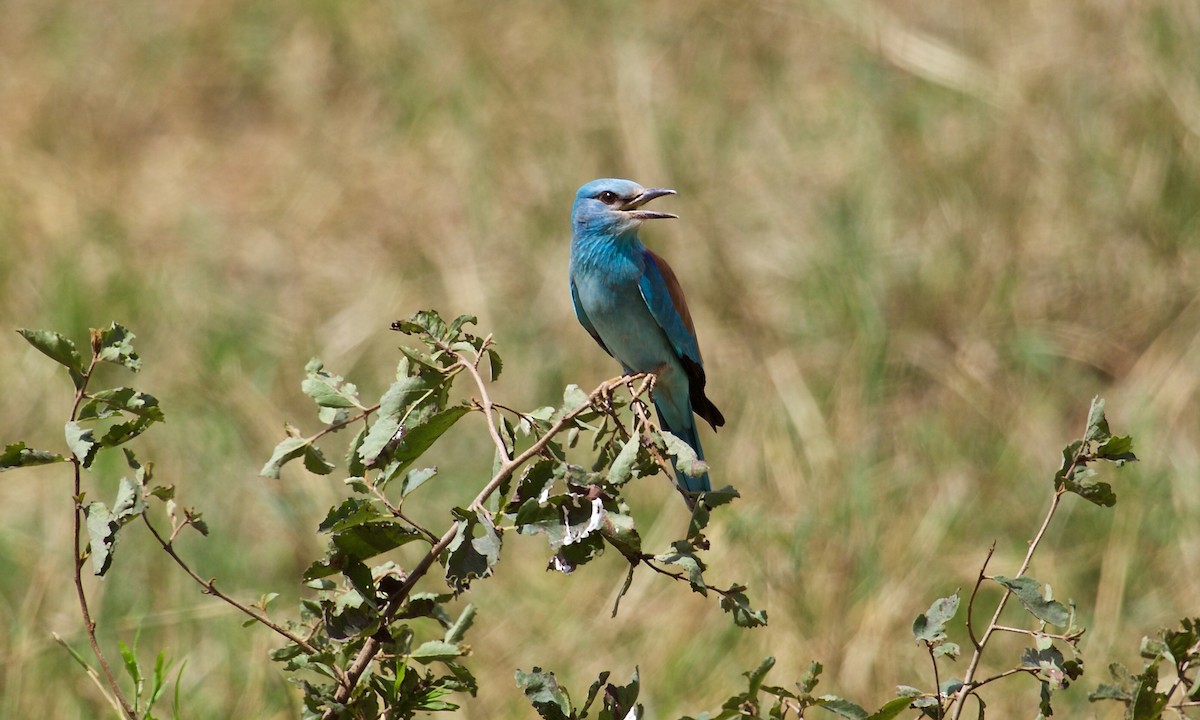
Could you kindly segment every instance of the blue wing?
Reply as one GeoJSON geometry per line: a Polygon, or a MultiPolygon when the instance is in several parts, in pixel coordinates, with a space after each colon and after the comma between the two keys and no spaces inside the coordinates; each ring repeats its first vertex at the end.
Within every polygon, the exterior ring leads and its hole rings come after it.
{"type": "Polygon", "coordinates": [[[639,284],[641,294],[655,320],[665,333],[674,351],[681,359],[686,358],[701,367],[703,363],[693,323],[680,285],[673,271],[663,258],[647,249],[644,255],[645,269],[639,284]]]}
{"type": "Polygon", "coordinates": [[[681,363],[689,380],[688,387],[691,405],[695,413],[710,423],[714,429],[724,424],[723,415],[707,397],[705,393],[706,380],[703,363],[693,322],[677,277],[665,260],[646,248],[644,255],[645,270],[639,284],[641,294],[654,319],[662,329],[681,363]]]}
{"type": "Polygon", "coordinates": [[[570,280],[570,289],[572,302],[578,321],[604,351],[612,357],[612,353],[606,346],[585,312],[579,299],[577,290],[573,277],[570,280]]]}

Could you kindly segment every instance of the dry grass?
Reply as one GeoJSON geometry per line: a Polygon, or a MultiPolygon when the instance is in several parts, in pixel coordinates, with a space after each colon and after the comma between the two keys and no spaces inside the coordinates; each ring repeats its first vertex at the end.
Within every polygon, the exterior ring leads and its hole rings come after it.
{"type": "MultiPolygon", "coordinates": [[[[53,327],[76,335],[115,318],[134,328],[148,368],[138,383],[163,399],[170,422],[139,445],[210,519],[215,537],[186,547],[201,569],[248,596],[275,589],[294,599],[296,574],[320,550],[312,532],[338,484],[296,473],[276,484],[254,477],[286,420],[311,417],[296,385],[311,354],[373,388],[382,385],[396,356],[386,322],[423,307],[478,314],[509,360],[496,395],[511,405],[545,405],[568,381],[591,386],[615,369],[575,324],[565,290],[568,206],[575,187],[594,176],[617,175],[680,189],[670,209],[683,218],[646,235],[683,277],[702,336],[714,396],[731,423],[705,442],[718,480],[737,484],[745,498],[721,520],[711,564],[719,578],[746,580],[773,620],[767,631],[736,632],[714,604],[652,577],[639,579],[618,620],[606,615],[622,571],[613,557],[571,579],[545,574],[534,543],[513,537],[497,578],[471,594],[483,610],[472,641],[483,688],[461,717],[529,717],[511,671],[540,663],[579,688],[604,667],[623,675],[639,663],[654,717],[712,708],[765,653],[781,658],[771,678],[783,685],[815,657],[827,663],[826,688],[873,705],[898,683],[929,684],[907,625],[934,598],[969,584],[989,542],[998,540],[996,571],[1013,568],[1042,511],[1059,447],[1077,433],[1092,394],[1107,396],[1114,427],[1135,433],[1143,463],[1120,473],[1115,511],[1069,503],[1033,570],[1082,609],[1091,686],[1111,659],[1135,665],[1138,638],[1199,608],[1200,508],[1200,12],[1185,3],[856,2],[340,3],[331,0],[87,3],[13,0],[0,23],[0,328],[53,327]],[[544,617],[537,634],[513,620],[544,617]]],[[[81,639],[68,585],[69,498],[61,469],[6,474],[0,488],[0,717],[95,717],[104,707],[48,633],[81,639]]],[[[296,699],[264,657],[273,642],[200,596],[146,546],[122,545],[115,576],[95,587],[106,640],[141,638],[188,661],[183,693],[190,717],[294,717],[296,699]]],[[[65,379],[11,333],[0,347],[0,440],[59,444],[65,379]]],[[[444,447],[443,478],[429,502],[464,498],[488,466],[484,436],[444,447]]],[[[661,482],[642,489],[645,534],[665,542],[684,519],[661,482]]],[[[1002,717],[1028,713],[1034,694],[1003,694],[988,708],[1002,717]]],[[[1096,712],[1073,690],[1072,717],[1096,712]]]]}

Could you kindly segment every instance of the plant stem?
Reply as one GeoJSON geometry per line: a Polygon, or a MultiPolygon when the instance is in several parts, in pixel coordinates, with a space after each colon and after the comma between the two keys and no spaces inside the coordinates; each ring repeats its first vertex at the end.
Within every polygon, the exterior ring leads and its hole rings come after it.
{"type": "MultiPolygon", "coordinates": [[[[82,570],[86,561],[80,544],[84,511],[81,503],[82,493],[82,461],[72,452],[70,459],[73,466],[73,494],[72,498],[73,514],[73,578],[85,630],[90,646],[100,665],[108,684],[125,715],[131,720],[137,720],[137,713],[121,689],[104,654],[101,649],[95,632],[96,622],[92,619],[82,579],[82,570]]],[[[76,392],[70,415],[70,422],[76,421],[80,406],[86,394],[87,385],[97,363],[95,352],[76,392]]]]}

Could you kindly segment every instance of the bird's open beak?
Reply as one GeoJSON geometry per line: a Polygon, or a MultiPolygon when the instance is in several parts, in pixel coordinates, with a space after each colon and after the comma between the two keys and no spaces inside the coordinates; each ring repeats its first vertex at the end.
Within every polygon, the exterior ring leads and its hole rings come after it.
{"type": "Polygon", "coordinates": [[[630,217],[640,220],[676,218],[679,216],[673,214],[643,210],[638,209],[647,202],[661,196],[677,194],[675,190],[662,188],[648,188],[636,197],[621,206],[620,210],[628,213],[630,217]]]}

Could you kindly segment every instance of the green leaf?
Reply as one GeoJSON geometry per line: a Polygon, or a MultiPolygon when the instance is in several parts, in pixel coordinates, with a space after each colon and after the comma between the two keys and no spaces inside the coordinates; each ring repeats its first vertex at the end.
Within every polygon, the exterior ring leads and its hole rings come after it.
{"type": "Polygon", "coordinates": [[[578,717],[582,718],[586,716],[589,709],[592,705],[598,694],[600,689],[605,686],[610,675],[610,671],[602,671],[597,678],[592,684],[589,689],[586,701],[578,713],[578,717]]]}
{"type": "Polygon", "coordinates": [[[1070,492],[1074,493],[1098,506],[1111,507],[1115,505],[1117,499],[1109,483],[1094,480],[1096,473],[1090,469],[1072,473],[1072,478],[1062,481],[1061,486],[1070,492]]]}
{"type": "Polygon", "coordinates": [[[1120,463],[1137,461],[1137,458],[1132,451],[1133,443],[1132,437],[1128,436],[1112,436],[1097,449],[1097,456],[1100,458],[1120,463]]]}
{"type": "Polygon", "coordinates": [[[427,468],[410,470],[402,481],[400,487],[400,491],[401,497],[406,497],[437,474],[437,467],[427,468]]]}
{"type": "Polygon", "coordinates": [[[879,710],[869,716],[867,720],[892,720],[910,707],[912,700],[908,697],[899,697],[885,703],[879,710]]]}
{"type": "Polygon", "coordinates": [[[91,555],[94,574],[101,576],[105,574],[110,566],[112,558],[112,551],[115,540],[115,533],[118,527],[112,515],[103,502],[93,502],[84,507],[87,529],[89,534],[91,555]]]}
{"type": "Polygon", "coordinates": [[[731,591],[721,596],[720,606],[724,611],[732,613],[735,623],[739,627],[750,628],[767,626],[767,614],[765,610],[755,610],[751,607],[747,597],[740,586],[735,586],[731,591]]]}
{"type": "Polygon", "coordinates": [[[426,420],[409,428],[407,433],[401,438],[395,450],[391,451],[391,459],[399,463],[401,469],[409,466],[428,450],[434,442],[453,426],[458,420],[469,412],[470,408],[459,405],[434,414],[426,420]]]}
{"type": "Polygon", "coordinates": [[[389,517],[381,508],[372,501],[360,498],[348,498],[339,505],[330,509],[325,518],[318,527],[319,532],[331,533],[340,531],[377,520],[385,519],[389,517]]]}
{"type": "Polygon", "coordinates": [[[119,651],[122,658],[124,667],[139,692],[136,694],[140,695],[143,680],[139,664],[137,660],[135,651],[131,649],[123,642],[118,641],[119,651]]]}
{"type": "Polygon", "coordinates": [[[56,453],[28,448],[23,441],[6,445],[0,456],[0,472],[22,467],[30,467],[66,461],[64,457],[56,453]]]}
{"type": "Polygon", "coordinates": [[[675,466],[683,473],[691,477],[699,477],[709,471],[708,465],[704,461],[699,459],[694,449],[681,439],[669,432],[664,430],[661,434],[665,444],[667,453],[675,458],[675,466]]]}
{"type": "Polygon", "coordinates": [[[500,354],[494,350],[495,349],[488,347],[487,352],[489,359],[491,381],[495,382],[499,378],[503,369],[503,364],[500,354]]]}
{"type": "Polygon", "coordinates": [[[817,699],[815,704],[841,717],[851,720],[866,720],[869,714],[866,710],[854,703],[834,695],[823,695],[817,699]]]}
{"type": "Polygon", "coordinates": [[[424,643],[411,653],[411,658],[423,664],[427,664],[437,661],[449,661],[469,653],[468,649],[459,645],[435,640],[424,643]]]}
{"type": "Polygon", "coordinates": [[[1085,435],[1085,439],[1091,441],[1103,442],[1110,437],[1109,427],[1104,413],[1105,401],[1097,395],[1092,401],[1087,420],[1087,429],[1085,435]]]}
{"type": "Polygon", "coordinates": [[[336,467],[327,460],[321,450],[315,446],[310,444],[305,446],[303,455],[305,468],[311,472],[318,475],[329,475],[336,467]]]}
{"type": "Polygon", "coordinates": [[[449,643],[456,644],[460,642],[467,631],[473,624],[476,611],[474,604],[468,604],[451,627],[447,631],[443,641],[449,643]]]}
{"type": "Polygon", "coordinates": [[[1011,579],[1004,576],[994,576],[994,580],[1011,590],[1026,609],[1036,617],[1045,622],[1061,627],[1066,627],[1070,616],[1068,609],[1062,603],[1047,599],[1043,596],[1042,585],[1033,578],[1026,576],[1011,579]]]}
{"type": "Polygon", "coordinates": [[[640,687],[639,672],[636,666],[628,685],[620,686],[610,684],[606,687],[603,701],[605,712],[601,713],[601,718],[611,718],[615,720],[622,720],[626,718],[639,718],[644,715],[642,706],[637,704],[640,687]]]}
{"type": "Polygon", "coordinates": [[[807,695],[813,691],[819,682],[819,678],[823,670],[823,666],[820,662],[812,661],[809,665],[801,679],[797,684],[802,694],[807,695]]]}
{"type": "Polygon", "coordinates": [[[1025,649],[1021,656],[1021,664],[1023,668],[1034,670],[1041,679],[1050,683],[1056,688],[1064,688],[1068,681],[1067,674],[1064,667],[1065,659],[1061,652],[1056,648],[1052,646],[1043,650],[1032,648],[1025,649]]]}
{"type": "Polygon", "coordinates": [[[748,694],[753,695],[757,694],[766,676],[776,663],[776,659],[772,656],[767,656],[755,670],[742,673],[749,679],[748,690],[748,694]]]}
{"type": "Polygon", "coordinates": [[[346,383],[342,377],[327,372],[319,359],[313,358],[305,367],[307,376],[301,385],[302,391],[314,400],[318,406],[323,408],[346,409],[358,407],[357,389],[354,384],[346,383]]]}
{"type": "Polygon", "coordinates": [[[950,596],[941,598],[935,601],[926,612],[917,616],[913,623],[912,631],[916,639],[933,644],[939,643],[945,639],[945,625],[956,615],[960,602],[958,592],[950,596]]]}
{"type": "Polygon", "coordinates": [[[152,425],[155,421],[147,417],[137,417],[127,422],[114,424],[106,431],[97,444],[101,447],[113,448],[117,447],[137,437],[152,425]]]}
{"type": "Polygon", "coordinates": [[[306,448],[311,447],[306,439],[297,437],[288,437],[279,443],[274,450],[271,457],[260,471],[260,476],[275,479],[279,479],[281,467],[288,462],[305,455],[306,448]]]}
{"type": "Polygon", "coordinates": [[[92,341],[97,360],[121,365],[136,373],[141,369],[142,362],[134,350],[131,342],[137,337],[120,324],[113,322],[108,329],[92,331],[92,341]]]}
{"type": "Polygon", "coordinates": [[[565,691],[560,688],[554,674],[550,672],[544,672],[538,667],[534,667],[530,674],[517,670],[515,674],[515,680],[538,714],[544,720],[570,720],[573,716],[569,697],[565,691]]]}
{"type": "Polygon", "coordinates": [[[128,387],[120,387],[90,394],[90,399],[82,406],[77,416],[77,420],[102,419],[121,412],[126,412],[138,417],[157,422],[165,421],[165,417],[155,397],[128,387]]]}
{"type": "Polygon", "coordinates": [[[674,541],[671,551],[654,556],[656,561],[676,566],[682,569],[693,590],[707,596],[707,588],[703,577],[704,563],[694,554],[692,546],[683,541],[674,541]]]}
{"type": "Polygon", "coordinates": [[[35,330],[22,328],[17,331],[34,347],[53,360],[67,368],[76,389],[83,387],[83,374],[82,359],[74,343],[57,332],[45,330],[35,330]]]}
{"type": "Polygon", "coordinates": [[[616,486],[620,486],[630,479],[641,445],[640,436],[635,435],[625,442],[622,448],[610,466],[607,478],[609,482],[616,486]]]}
{"type": "Polygon", "coordinates": [[[456,592],[460,592],[468,587],[473,579],[488,577],[498,559],[501,547],[500,533],[485,513],[471,513],[461,508],[455,508],[452,513],[458,521],[456,534],[447,549],[446,566],[446,578],[448,583],[456,592]]]}
{"type": "Polygon", "coordinates": [[[99,447],[94,438],[93,429],[85,429],[75,422],[66,422],[65,431],[66,443],[76,458],[85,468],[90,466],[99,447]]]}
{"type": "Polygon", "coordinates": [[[1159,676],[1157,662],[1151,662],[1144,670],[1142,674],[1134,677],[1137,684],[1133,691],[1133,696],[1130,711],[1126,716],[1132,720],[1158,720],[1162,715],[1163,710],[1169,700],[1169,695],[1157,691],[1159,676]]]}

